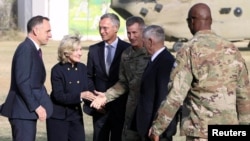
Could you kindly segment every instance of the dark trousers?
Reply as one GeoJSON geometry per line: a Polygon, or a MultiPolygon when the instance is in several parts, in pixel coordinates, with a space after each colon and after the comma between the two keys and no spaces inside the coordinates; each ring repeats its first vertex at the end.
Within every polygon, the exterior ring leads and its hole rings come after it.
{"type": "Polygon", "coordinates": [[[121,137],[124,123],[124,118],[116,117],[110,113],[103,114],[97,113],[96,112],[93,116],[93,122],[94,130],[93,141],[121,141],[121,137]]]}
{"type": "Polygon", "coordinates": [[[78,119],[71,121],[69,121],[51,118],[46,120],[47,136],[48,141],[85,141],[85,132],[84,128],[83,119],[78,119]]]}
{"type": "Polygon", "coordinates": [[[16,119],[9,119],[9,120],[11,127],[12,131],[12,135],[13,141],[35,141],[36,135],[36,130],[37,120],[32,120],[16,119]]]}
{"type": "MultiPolygon", "coordinates": [[[[167,137],[169,138],[163,137],[165,138],[161,137],[160,137],[159,141],[172,141],[172,137],[167,137]]],[[[150,141],[152,140],[148,138],[150,137],[142,137],[141,141],[150,141]]]]}
{"type": "Polygon", "coordinates": [[[138,132],[136,132],[136,131],[124,128],[122,134],[122,141],[142,141],[142,140],[138,132]]]}

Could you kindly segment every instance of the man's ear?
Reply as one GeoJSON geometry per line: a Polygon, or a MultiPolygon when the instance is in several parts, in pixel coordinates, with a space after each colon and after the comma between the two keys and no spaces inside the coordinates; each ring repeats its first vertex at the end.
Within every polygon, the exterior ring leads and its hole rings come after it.
{"type": "Polygon", "coordinates": [[[150,48],[153,46],[153,39],[151,37],[147,40],[149,40],[150,48]]]}
{"type": "Polygon", "coordinates": [[[39,32],[39,29],[36,27],[35,26],[32,30],[34,36],[37,36],[39,32]]]}
{"type": "Polygon", "coordinates": [[[116,26],[115,27],[115,33],[118,33],[119,28],[116,26]]]}

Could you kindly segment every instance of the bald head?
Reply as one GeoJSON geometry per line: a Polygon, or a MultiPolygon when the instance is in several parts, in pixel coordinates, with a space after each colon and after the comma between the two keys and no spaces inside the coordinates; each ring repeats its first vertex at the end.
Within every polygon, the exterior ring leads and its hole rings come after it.
{"type": "Polygon", "coordinates": [[[199,31],[202,30],[210,30],[211,28],[212,20],[210,8],[205,4],[203,3],[198,3],[194,5],[189,9],[188,16],[187,20],[189,28],[192,34],[194,34],[199,31]]]}

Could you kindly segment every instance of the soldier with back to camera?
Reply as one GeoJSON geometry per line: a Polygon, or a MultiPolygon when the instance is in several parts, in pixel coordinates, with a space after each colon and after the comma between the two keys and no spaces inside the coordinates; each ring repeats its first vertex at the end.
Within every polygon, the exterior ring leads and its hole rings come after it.
{"type": "Polygon", "coordinates": [[[167,99],[163,102],[158,110],[157,116],[154,121],[149,133],[150,138],[154,141],[159,141],[159,137],[168,126],[170,122],[183,102],[183,108],[187,109],[186,113],[182,111],[181,131],[186,137],[186,141],[208,141],[208,124],[231,124],[235,125],[240,124],[249,124],[250,120],[250,87],[247,67],[241,54],[234,44],[215,34],[211,29],[212,19],[210,9],[206,4],[198,3],[191,7],[189,11],[187,20],[189,29],[194,36],[177,52],[176,59],[177,67],[173,70],[171,74],[173,78],[167,99]]]}

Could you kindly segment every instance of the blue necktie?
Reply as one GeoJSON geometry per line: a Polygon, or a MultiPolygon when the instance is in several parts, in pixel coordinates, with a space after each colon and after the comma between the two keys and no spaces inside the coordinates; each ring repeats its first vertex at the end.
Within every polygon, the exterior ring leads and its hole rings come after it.
{"type": "Polygon", "coordinates": [[[112,60],[112,45],[107,45],[107,49],[106,62],[106,68],[107,74],[108,74],[110,66],[111,66],[112,60]]]}

